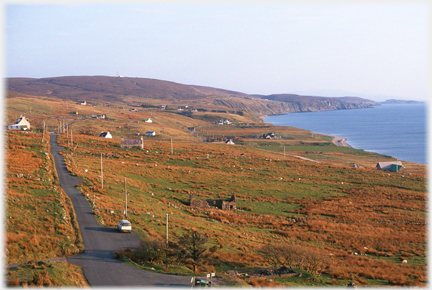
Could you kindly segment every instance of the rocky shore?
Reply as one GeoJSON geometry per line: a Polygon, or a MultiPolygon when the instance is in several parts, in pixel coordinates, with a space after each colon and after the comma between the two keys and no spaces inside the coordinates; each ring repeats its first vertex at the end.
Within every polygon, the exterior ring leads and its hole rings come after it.
{"type": "Polygon", "coordinates": [[[328,134],[314,133],[315,134],[326,136],[332,137],[332,143],[336,145],[337,146],[345,147],[349,147],[352,148],[346,141],[347,139],[345,138],[329,135],[328,134]]]}
{"type": "Polygon", "coordinates": [[[332,143],[336,145],[337,146],[347,147],[351,147],[350,145],[346,143],[346,138],[339,137],[335,137],[335,135],[332,140],[332,143]]]}

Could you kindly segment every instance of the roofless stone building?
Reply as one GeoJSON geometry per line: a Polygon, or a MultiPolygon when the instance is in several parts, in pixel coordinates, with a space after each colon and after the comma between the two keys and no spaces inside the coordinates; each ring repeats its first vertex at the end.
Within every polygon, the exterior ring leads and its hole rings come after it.
{"type": "Polygon", "coordinates": [[[236,200],[235,193],[232,193],[232,194],[231,198],[226,200],[218,199],[212,199],[198,200],[194,199],[192,192],[190,195],[190,206],[192,207],[205,208],[217,208],[223,210],[236,210],[236,200]]]}

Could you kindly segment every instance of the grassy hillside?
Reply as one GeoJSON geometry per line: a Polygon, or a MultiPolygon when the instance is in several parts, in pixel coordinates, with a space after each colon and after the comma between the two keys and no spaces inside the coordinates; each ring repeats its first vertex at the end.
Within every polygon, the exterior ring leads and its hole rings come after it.
{"type": "MultiPolygon", "coordinates": [[[[296,245],[311,257],[316,257],[324,267],[318,271],[312,271],[305,265],[298,265],[294,269],[303,273],[302,277],[274,279],[274,284],[291,285],[335,285],[355,281],[361,285],[426,285],[426,194],[425,165],[405,163],[405,171],[394,173],[376,171],[375,166],[378,161],[392,160],[392,157],[333,145],[330,137],[291,127],[279,127],[257,121],[256,117],[245,111],[241,114],[221,110],[186,113],[181,111],[118,105],[81,106],[70,100],[10,93],[7,100],[7,122],[12,122],[20,114],[25,114],[34,128],[41,129],[43,120],[50,130],[57,130],[60,123],[67,124],[68,132],[61,130],[58,138],[60,145],[68,148],[63,152],[69,170],[85,181],[77,187],[93,205],[99,222],[113,228],[123,216],[121,212],[124,208],[124,180],[126,176],[128,192],[128,216],[138,236],[163,241],[165,237],[165,214],[170,216],[169,239],[174,242],[184,233],[195,230],[209,237],[208,247],[217,246],[208,269],[224,276],[227,270],[242,270],[252,267],[267,267],[272,264],[263,253],[263,247],[289,246],[296,245]],[[191,192],[198,199],[215,198],[228,199],[234,191],[239,212],[190,208],[189,199],[191,192]],[[157,131],[156,137],[144,137],[144,150],[120,148],[121,138],[140,138],[145,131],[157,131]],[[100,179],[100,157],[102,153],[104,164],[104,188],[100,179]],[[110,131],[115,138],[107,139],[97,137],[101,131],[110,131]],[[260,137],[272,131],[279,139],[267,140],[260,137]],[[229,119],[233,125],[214,125],[219,119],[229,119]],[[222,140],[233,137],[237,145],[226,145],[222,140]],[[92,114],[106,114],[105,120],[91,118],[92,114]],[[305,161],[295,156],[310,158],[320,162],[305,161]],[[78,111],[79,115],[70,115],[69,111],[78,111]],[[152,117],[153,123],[143,122],[152,117]],[[351,167],[354,162],[361,168],[351,167]]],[[[43,135],[36,133],[8,132],[7,215],[14,217],[7,220],[8,262],[31,260],[64,255],[61,247],[43,251],[39,249],[49,235],[60,242],[77,234],[72,226],[63,222],[63,209],[57,202],[61,202],[69,216],[67,201],[56,183],[49,160],[43,152],[49,152],[48,144],[41,141],[43,135]],[[29,159],[22,177],[17,178],[22,162],[13,158],[29,159]],[[29,215],[33,223],[19,223],[21,215],[29,215]],[[49,229],[48,223],[55,225],[51,232],[34,232],[40,227],[49,229]],[[28,203],[36,197],[37,203],[28,203]]],[[[244,279],[245,285],[265,285],[265,281],[244,279]]],[[[162,265],[143,265],[163,270],[162,265]]]]}
{"type": "MultiPolygon", "coordinates": [[[[128,192],[128,218],[132,221],[135,231],[143,238],[148,236],[163,241],[165,234],[164,213],[170,213],[170,237],[174,240],[187,231],[196,230],[205,234],[210,238],[209,246],[217,245],[219,249],[214,255],[220,263],[213,265],[217,273],[241,267],[264,266],[269,264],[259,252],[262,245],[271,244],[298,244],[310,250],[318,250],[330,258],[324,274],[337,280],[353,279],[365,284],[418,285],[425,282],[425,263],[426,191],[424,177],[414,175],[408,176],[395,173],[386,173],[367,168],[360,169],[341,166],[306,162],[290,157],[282,159],[281,155],[240,146],[231,146],[219,144],[174,143],[174,154],[170,154],[170,142],[147,142],[145,150],[119,148],[119,140],[107,140],[85,136],[76,136],[76,147],[73,152],[73,161],[68,162],[70,170],[85,180],[79,189],[91,200],[95,200],[98,216],[103,224],[113,227],[122,216],[121,212],[124,208],[124,176],[127,180],[128,192]],[[190,192],[198,198],[228,198],[232,192],[236,193],[237,205],[243,211],[229,212],[214,209],[200,210],[189,208],[188,204],[190,192]],[[100,187],[100,153],[104,156],[104,189],[100,187]],[[401,259],[408,259],[408,264],[401,265],[401,259]],[[360,255],[350,255],[356,251],[360,255]],[[379,266],[379,271],[371,270],[379,266]],[[110,214],[107,209],[115,211],[110,214]]],[[[63,135],[59,137],[61,146],[67,146],[67,138],[63,135]]]]}
{"type": "Polygon", "coordinates": [[[38,262],[32,261],[27,263],[18,266],[18,267],[8,270],[5,279],[6,285],[9,287],[23,286],[21,287],[60,287],[64,286],[71,287],[87,287],[89,286],[80,267],[63,262],[48,262],[40,261],[38,262]]]}
{"type": "Polygon", "coordinates": [[[197,109],[214,110],[236,112],[251,112],[257,116],[303,111],[334,110],[339,109],[362,108],[368,106],[367,102],[360,102],[356,99],[353,103],[348,99],[341,99],[291,95],[277,95],[265,96],[265,99],[243,93],[208,87],[181,84],[153,79],[98,76],[71,76],[67,77],[61,77],[37,79],[27,78],[7,78],[7,88],[8,92],[57,98],[76,102],[84,100],[93,105],[111,104],[109,106],[122,106],[126,105],[139,106],[143,104],[155,106],[170,105],[174,110],[179,106],[188,106],[197,109]]]}
{"type": "Polygon", "coordinates": [[[13,131],[7,131],[6,161],[7,165],[6,170],[6,233],[5,237],[7,258],[8,264],[48,258],[59,257],[78,253],[83,250],[83,244],[79,233],[78,226],[70,200],[64,193],[59,184],[53,164],[53,159],[50,153],[48,140],[49,136],[45,135],[42,143],[42,134],[24,133],[13,131]]]}

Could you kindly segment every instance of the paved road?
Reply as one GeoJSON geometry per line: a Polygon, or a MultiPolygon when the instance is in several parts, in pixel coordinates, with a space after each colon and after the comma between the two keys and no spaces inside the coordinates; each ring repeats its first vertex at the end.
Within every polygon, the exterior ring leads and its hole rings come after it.
{"type": "Polygon", "coordinates": [[[68,173],[63,157],[59,154],[59,150],[64,148],[57,145],[57,135],[51,132],[51,152],[54,158],[56,168],[59,178],[61,186],[70,198],[73,204],[82,235],[85,248],[84,253],[76,256],[68,257],[67,261],[72,264],[83,267],[84,274],[91,286],[118,286],[181,287],[190,286],[190,277],[186,277],[160,274],[143,271],[120,262],[112,257],[112,252],[120,249],[131,248],[139,245],[140,240],[135,233],[120,233],[115,229],[101,226],[97,223],[89,204],[82,194],[74,186],[82,182],[80,178],[72,176],[68,173]]]}

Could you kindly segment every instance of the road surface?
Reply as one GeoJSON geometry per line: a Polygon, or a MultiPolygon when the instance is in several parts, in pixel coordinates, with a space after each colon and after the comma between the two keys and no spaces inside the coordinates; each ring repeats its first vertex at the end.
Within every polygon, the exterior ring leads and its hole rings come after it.
{"type": "Polygon", "coordinates": [[[113,258],[112,252],[117,250],[135,247],[139,245],[140,241],[138,237],[135,233],[120,233],[114,228],[109,228],[101,226],[97,223],[89,204],[85,198],[74,186],[82,182],[80,178],[72,176],[68,173],[64,159],[58,152],[65,148],[57,146],[57,136],[54,132],[50,134],[51,149],[61,186],[72,201],[83,239],[85,249],[84,253],[76,256],[67,257],[67,261],[72,264],[82,267],[85,276],[91,286],[114,286],[181,287],[190,286],[191,277],[187,277],[146,272],[120,262],[113,258]]]}

